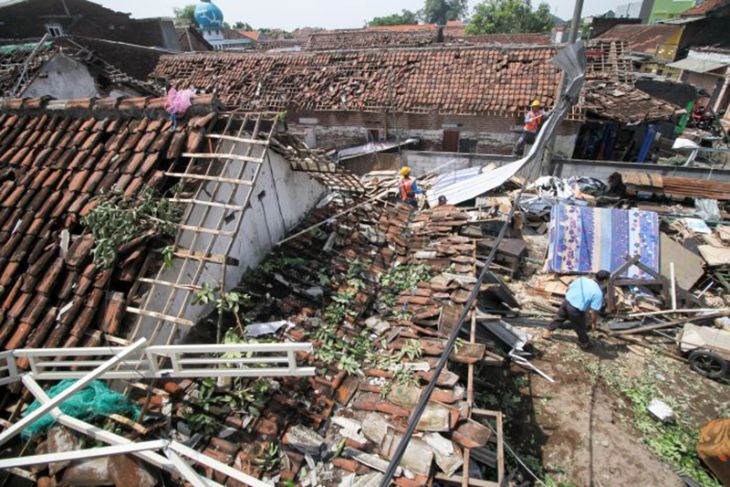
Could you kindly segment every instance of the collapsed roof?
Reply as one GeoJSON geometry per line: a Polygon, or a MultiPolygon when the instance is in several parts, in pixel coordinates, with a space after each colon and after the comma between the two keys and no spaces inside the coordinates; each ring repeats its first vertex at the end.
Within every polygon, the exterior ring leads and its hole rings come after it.
{"type": "Polygon", "coordinates": [[[492,114],[516,114],[537,97],[549,106],[553,104],[560,75],[559,70],[549,62],[556,52],[552,46],[519,48],[495,47],[401,49],[304,53],[260,54],[231,53],[189,54],[162,57],[154,74],[179,88],[192,87],[205,92],[215,92],[228,107],[241,107],[245,110],[334,111],[351,111],[454,114],[461,115],[492,114]]]}
{"type": "Polygon", "coordinates": [[[413,30],[405,31],[369,29],[353,29],[351,30],[339,30],[314,33],[310,37],[306,49],[310,51],[350,49],[360,49],[394,47],[421,47],[436,44],[440,39],[439,30],[413,30]]]}
{"type": "MultiPolygon", "coordinates": [[[[139,195],[143,187],[164,190],[164,172],[174,166],[183,150],[194,150],[203,139],[196,135],[210,121],[210,117],[195,115],[179,121],[176,128],[159,113],[165,99],[150,102],[150,111],[139,113],[139,100],[104,99],[94,103],[89,99],[61,102],[34,100],[7,100],[0,115],[0,167],[4,178],[0,191],[2,226],[0,230],[0,284],[2,291],[0,342],[4,348],[93,346],[100,343],[102,332],[114,334],[119,326],[119,314],[125,290],[136,278],[147,248],[146,238],[125,248],[115,269],[93,265],[93,238],[85,232],[80,220],[98,204],[100,195],[114,188],[129,197],[139,195]]],[[[193,100],[194,107],[205,106],[210,113],[210,97],[193,100]]]]}
{"type": "MultiPolygon", "coordinates": [[[[157,241],[158,232],[146,232],[119,246],[112,262],[101,262],[94,253],[97,242],[86,224],[80,221],[110,196],[119,193],[142,202],[147,187],[161,194],[173,187],[174,177],[187,172],[209,132],[215,136],[222,128],[215,124],[225,119],[212,95],[193,97],[191,109],[173,121],[164,109],[167,98],[127,98],[83,99],[63,101],[43,99],[10,99],[0,105],[0,344],[3,348],[95,346],[102,340],[102,333],[113,335],[118,332],[133,286],[147,269],[153,272],[161,263],[159,255],[149,250],[157,241]]],[[[331,188],[357,191],[361,185],[292,137],[281,136],[276,142],[278,150],[294,171],[304,171],[331,188]]],[[[184,175],[185,189],[176,189],[174,193],[189,191],[201,180],[216,179],[211,175],[184,175]]],[[[206,154],[213,166],[216,154],[206,154]]],[[[195,204],[184,200],[183,209],[195,204]]]]}
{"type": "MultiPolygon", "coordinates": [[[[45,64],[58,55],[64,55],[87,66],[92,74],[96,76],[98,83],[107,86],[127,86],[142,95],[156,95],[160,93],[160,89],[154,84],[136,79],[100,57],[93,51],[68,38],[51,41],[40,44],[36,42],[1,46],[0,51],[0,96],[8,96],[21,95],[30,84],[37,78],[45,64]]],[[[98,41],[99,45],[107,43],[109,41],[98,41]]],[[[86,39],[91,42],[98,42],[93,39],[86,39]]]]}
{"type": "MultiPolygon", "coordinates": [[[[495,116],[513,116],[523,112],[532,99],[539,99],[549,108],[554,102],[561,72],[550,61],[557,52],[554,46],[482,46],[477,47],[395,48],[384,50],[347,50],[282,54],[202,53],[162,57],[154,74],[178,87],[191,87],[206,92],[215,92],[226,105],[247,110],[330,111],[352,111],[495,116]]],[[[586,113],[599,114],[601,118],[633,123],[639,120],[671,117],[677,109],[634,88],[627,42],[601,39],[588,43],[586,79],[603,83],[588,83],[584,89],[584,97],[571,118],[580,119],[586,113]],[[621,105],[605,97],[605,86],[618,83],[622,91],[631,95],[621,100],[642,100],[659,109],[652,110],[648,117],[644,106],[621,105]]],[[[416,30],[417,35],[432,32],[428,30],[416,30]]],[[[380,35],[389,31],[372,30],[380,35]]],[[[609,91],[617,93],[618,85],[609,91]]]]}

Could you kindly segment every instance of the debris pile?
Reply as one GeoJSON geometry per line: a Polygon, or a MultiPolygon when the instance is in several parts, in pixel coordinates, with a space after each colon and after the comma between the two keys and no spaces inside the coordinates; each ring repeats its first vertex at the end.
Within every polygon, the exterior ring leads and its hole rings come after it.
{"type": "MultiPolygon", "coordinates": [[[[237,291],[246,295],[241,326],[227,331],[226,341],[312,341],[315,353],[299,358],[318,367],[318,376],[307,379],[296,378],[189,382],[180,383],[173,394],[154,395],[146,406],[148,421],[164,418],[164,408],[172,407],[172,423],[181,439],[220,461],[256,477],[297,481],[305,485],[365,485],[376,481],[387,466],[423,385],[433,377],[431,372],[475,282],[477,244],[471,239],[458,233],[468,227],[469,213],[451,205],[415,214],[410,206],[366,205],[332,223],[287,242],[246,277],[237,291]],[[266,328],[255,322],[278,324],[266,328]]],[[[486,346],[473,339],[462,341],[450,357],[451,366],[438,377],[437,388],[400,465],[396,482],[400,485],[424,485],[436,474],[453,477],[462,465],[465,448],[484,453],[473,458],[490,458],[491,468],[496,468],[496,435],[485,425],[472,418],[473,393],[457,372],[486,358],[486,346]]],[[[342,208],[336,202],[312,212],[301,227],[325,220],[342,208]]],[[[215,313],[210,318],[210,325],[219,319],[215,313]]]]}

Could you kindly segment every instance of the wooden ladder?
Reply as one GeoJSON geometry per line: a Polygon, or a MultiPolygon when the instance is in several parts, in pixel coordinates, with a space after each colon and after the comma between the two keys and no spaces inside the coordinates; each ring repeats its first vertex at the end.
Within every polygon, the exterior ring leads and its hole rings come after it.
{"type": "Polygon", "coordinates": [[[273,112],[255,113],[234,112],[228,115],[225,129],[219,133],[207,135],[208,151],[200,153],[184,153],[182,157],[188,161],[183,172],[165,172],[166,176],[179,179],[184,183],[197,183],[193,196],[180,191],[169,200],[186,206],[174,241],[174,279],[170,270],[161,265],[154,278],[140,277],[135,284],[130,295],[137,295],[141,286],[147,287],[146,295],[140,307],[128,307],[127,312],[137,316],[129,340],[144,336],[153,344],[159,344],[161,338],[167,345],[173,341],[180,326],[191,327],[195,322],[185,318],[185,313],[195,294],[203,288],[204,273],[212,282],[206,283],[215,288],[225,287],[226,269],[229,265],[236,265],[237,261],[229,257],[235,239],[239,232],[263,164],[267,160],[270,141],[276,129],[279,114],[273,112]]]}

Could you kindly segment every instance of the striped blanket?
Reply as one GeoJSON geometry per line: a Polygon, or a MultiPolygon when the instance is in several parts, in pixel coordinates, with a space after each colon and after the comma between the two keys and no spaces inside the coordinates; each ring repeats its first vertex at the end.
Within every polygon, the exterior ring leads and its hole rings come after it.
{"type": "MultiPolygon", "coordinates": [[[[660,236],[658,215],[653,212],[582,207],[561,204],[553,207],[551,214],[547,270],[558,273],[592,273],[602,270],[614,271],[624,264],[626,256],[639,255],[642,263],[655,270],[659,271],[660,236]]],[[[638,268],[632,267],[627,274],[630,278],[640,278],[647,277],[638,268]]]]}

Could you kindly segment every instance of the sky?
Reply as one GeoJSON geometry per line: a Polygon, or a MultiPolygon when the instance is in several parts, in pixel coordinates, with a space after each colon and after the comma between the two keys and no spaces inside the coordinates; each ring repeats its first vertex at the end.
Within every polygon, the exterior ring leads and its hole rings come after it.
{"type": "MultiPolygon", "coordinates": [[[[251,0],[213,0],[222,9],[226,22],[244,21],[256,28],[280,28],[292,30],[298,27],[349,28],[362,27],[366,21],[374,17],[399,12],[403,9],[418,10],[423,6],[423,0],[271,0],[263,2],[255,2],[251,0]]],[[[105,6],[118,11],[130,13],[136,18],[151,17],[172,17],[174,8],[197,2],[197,0],[95,0],[105,6]]],[[[628,2],[628,0],[585,0],[583,16],[602,13],[615,5],[628,2]]],[[[554,14],[564,19],[572,18],[574,0],[547,0],[554,14]]],[[[479,0],[470,0],[470,7],[474,6],[479,0]]],[[[533,4],[538,4],[539,0],[533,0],[533,4]]]]}

